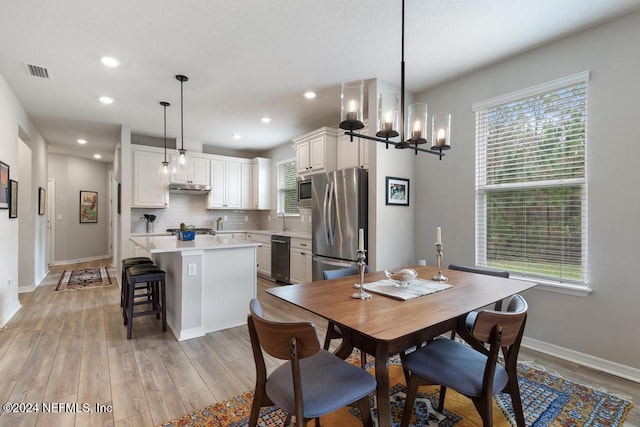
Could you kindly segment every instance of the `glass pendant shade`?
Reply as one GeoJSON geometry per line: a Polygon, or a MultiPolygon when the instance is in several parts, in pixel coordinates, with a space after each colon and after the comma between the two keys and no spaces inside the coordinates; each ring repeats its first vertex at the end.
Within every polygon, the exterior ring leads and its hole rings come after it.
{"type": "Polygon", "coordinates": [[[378,98],[378,110],[377,131],[376,136],[384,138],[392,138],[398,136],[399,124],[400,96],[395,92],[381,92],[378,98]]]}
{"type": "Polygon", "coordinates": [[[450,148],[450,134],[451,118],[451,114],[435,114],[432,118],[432,149],[445,150],[450,148]]]}
{"type": "Polygon", "coordinates": [[[409,108],[406,132],[407,138],[410,141],[415,144],[422,144],[426,142],[427,128],[427,104],[421,103],[410,104],[409,108]]]}
{"type": "Polygon", "coordinates": [[[363,80],[346,81],[342,83],[341,104],[341,117],[340,128],[347,130],[353,130],[362,129],[364,126],[363,105],[364,99],[364,84],[363,80]]]}
{"type": "Polygon", "coordinates": [[[165,184],[170,182],[171,172],[171,170],[169,162],[164,161],[166,162],[162,162],[160,169],[159,168],[160,181],[165,184]]]}

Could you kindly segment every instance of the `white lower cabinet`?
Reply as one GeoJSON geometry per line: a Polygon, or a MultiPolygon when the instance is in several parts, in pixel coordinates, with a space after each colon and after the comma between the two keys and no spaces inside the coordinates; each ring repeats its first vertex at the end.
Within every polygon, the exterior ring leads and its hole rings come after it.
{"type": "Polygon", "coordinates": [[[312,264],[311,239],[291,238],[290,261],[290,279],[291,283],[297,283],[312,282],[312,264]]]}
{"type": "Polygon", "coordinates": [[[256,248],[257,272],[262,275],[269,277],[271,277],[271,246],[270,241],[271,235],[269,234],[246,233],[247,240],[250,240],[261,244],[256,248]]]}

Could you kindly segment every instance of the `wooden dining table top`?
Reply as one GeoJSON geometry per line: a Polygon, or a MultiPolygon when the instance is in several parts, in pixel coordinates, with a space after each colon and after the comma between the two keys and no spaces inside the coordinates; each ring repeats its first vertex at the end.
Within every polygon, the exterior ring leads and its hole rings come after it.
{"type": "MultiPolygon", "coordinates": [[[[341,278],[271,288],[266,291],[279,298],[379,342],[391,342],[416,331],[431,327],[536,286],[533,282],[451,270],[443,268],[442,273],[448,278],[447,284],[452,286],[445,290],[405,301],[374,293],[371,299],[360,300],[349,297],[356,291],[354,285],[358,280],[358,276],[349,276],[341,278]]],[[[414,266],[419,278],[430,280],[437,272],[437,268],[429,266],[414,266]]],[[[365,274],[365,283],[375,282],[386,278],[382,271],[365,274]]]]}

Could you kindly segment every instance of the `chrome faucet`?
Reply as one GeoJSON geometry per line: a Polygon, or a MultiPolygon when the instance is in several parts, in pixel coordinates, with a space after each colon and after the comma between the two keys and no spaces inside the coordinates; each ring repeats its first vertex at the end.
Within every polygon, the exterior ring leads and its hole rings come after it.
{"type": "Polygon", "coordinates": [[[286,226],[286,217],[284,213],[282,212],[277,212],[276,217],[277,220],[280,216],[282,218],[283,222],[282,231],[285,232],[289,229],[286,226]]]}

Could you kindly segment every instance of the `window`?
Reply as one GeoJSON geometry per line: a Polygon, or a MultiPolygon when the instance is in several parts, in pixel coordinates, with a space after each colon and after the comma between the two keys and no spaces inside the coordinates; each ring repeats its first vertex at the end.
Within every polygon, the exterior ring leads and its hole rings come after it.
{"type": "Polygon", "coordinates": [[[296,161],[293,159],[280,162],[277,166],[277,212],[282,212],[286,215],[296,215],[299,213],[297,205],[297,190],[296,186],[297,182],[296,161]]]}
{"type": "Polygon", "coordinates": [[[472,107],[476,113],[476,264],[484,266],[505,269],[519,276],[571,284],[586,285],[587,223],[587,167],[586,156],[587,118],[586,99],[588,71],[476,104],[472,107]]]}

